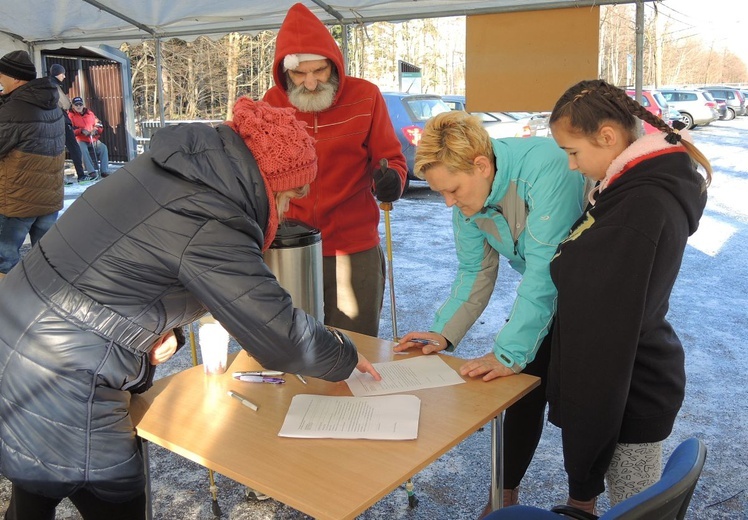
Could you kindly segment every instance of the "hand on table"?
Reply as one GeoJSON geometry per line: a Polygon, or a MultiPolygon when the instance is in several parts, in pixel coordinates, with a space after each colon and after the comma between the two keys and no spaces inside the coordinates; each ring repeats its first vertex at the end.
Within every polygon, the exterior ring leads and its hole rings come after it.
{"type": "Polygon", "coordinates": [[[481,357],[468,361],[461,366],[459,370],[460,374],[464,376],[475,377],[482,376],[483,381],[489,381],[496,378],[514,375],[513,371],[498,361],[493,352],[489,353],[481,357]]]}
{"type": "Polygon", "coordinates": [[[381,381],[381,376],[369,361],[359,352],[358,355],[358,363],[356,367],[360,372],[369,373],[377,381],[381,381]]]}
{"type": "Polygon", "coordinates": [[[439,334],[431,332],[410,332],[400,339],[400,342],[392,349],[396,352],[403,352],[410,348],[421,348],[423,354],[427,354],[439,352],[448,347],[448,343],[445,337],[439,334]],[[414,341],[412,340],[429,340],[437,344],[432,344],[414,341]]]}

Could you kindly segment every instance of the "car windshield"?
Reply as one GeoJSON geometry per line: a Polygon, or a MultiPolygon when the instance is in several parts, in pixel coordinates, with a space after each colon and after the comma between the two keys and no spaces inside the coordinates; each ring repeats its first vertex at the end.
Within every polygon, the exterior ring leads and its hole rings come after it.
{"type": "Polygon", "coordinates": [[[432,117],[444,112],[449,112],[450,108],[441,98],[413,98],[404,100],[406,104],[417,121],[425,121],[432,117]]]}

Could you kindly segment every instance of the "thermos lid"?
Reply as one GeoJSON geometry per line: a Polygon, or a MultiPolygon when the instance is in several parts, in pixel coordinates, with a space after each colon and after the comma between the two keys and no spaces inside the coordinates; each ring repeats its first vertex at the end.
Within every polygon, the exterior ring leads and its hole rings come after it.
{"type": "Polygon", "coordinates": [[[284,248],[301,247],[314,244],[321,241],[321,235],[320,231],[307,225],[299,220],[289,219],[282,222],[270,247],[272,249],[284,248]]]}

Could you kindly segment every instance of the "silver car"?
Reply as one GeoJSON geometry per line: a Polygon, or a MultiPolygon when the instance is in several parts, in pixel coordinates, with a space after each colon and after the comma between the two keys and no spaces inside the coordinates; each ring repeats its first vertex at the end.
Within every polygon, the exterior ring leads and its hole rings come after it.
{"type": "Polygon", "coordinates": [[[731,120],[738,116],[746,115],[745,99],[740,91],[736,88],[719,86],[707,86],[700,89],[708,92],[715,98],[726,99],[727,113],[724,120],[731,120]]]}
{"type": "Polygon", "coordinates": [[[681,119],[688,130],[698,125],[708,125],[713,121],[719,119],[719,115],[716,103],[713,98],[708,92],[700,90],[672,89],[660,88],[659,91],[667,101],[669,106],[675,108],[681,115],[681,119]]]}

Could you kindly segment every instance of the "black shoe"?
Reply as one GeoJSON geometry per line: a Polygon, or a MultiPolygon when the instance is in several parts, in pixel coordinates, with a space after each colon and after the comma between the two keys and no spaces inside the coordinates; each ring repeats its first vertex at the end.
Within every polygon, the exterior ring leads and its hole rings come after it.
{"type": "Polygon", "coordinates": [[[103,170],[100,174],[101,178],[105,178],[109,176],[111,174],[108,172],[103,172],[103,170]]]}

